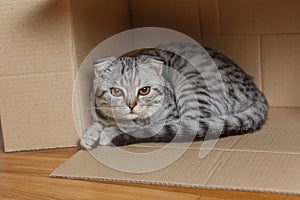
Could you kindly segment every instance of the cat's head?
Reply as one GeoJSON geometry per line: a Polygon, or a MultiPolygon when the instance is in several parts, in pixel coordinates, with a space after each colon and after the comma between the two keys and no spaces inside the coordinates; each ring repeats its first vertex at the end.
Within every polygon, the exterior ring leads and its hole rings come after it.
{"type": "Polygon", "coordinates": [[[163,62],[150,57],[143,56],[141,57],[128,57],[118,58],[112,57],[96,60],[94,63],[94,68],[95,74],[94,85],[95,103],[96,109],[100,110],[104,115],[118,119],[125,120],[146,119],[161,111],[163,105],[164,97],[165,82],[162,75],[163,69],[163,62]]]}

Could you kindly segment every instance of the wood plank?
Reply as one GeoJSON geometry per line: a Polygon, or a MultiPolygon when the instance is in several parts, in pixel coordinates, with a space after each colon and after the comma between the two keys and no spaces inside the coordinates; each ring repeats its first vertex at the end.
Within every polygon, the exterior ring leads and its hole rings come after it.
{"type": "Polygon", "coordinates": [[[15,174],[0,173],[0,198],[5,197],[12,197],[15,199],[25,199],[30,198],[41,199],[41,197],[44,199],[92,199],[96,198],[107,199],[138,199],[147,200],[160,198],[165,199],[186,199],[197,200],[198,195],[184,193],[165,191],[155,189],[139,188],[138,190],[134,187],[109,184],[92,182],[90,181],[70,180],[64,179],[41,177],[37,177],[15,174]]]}

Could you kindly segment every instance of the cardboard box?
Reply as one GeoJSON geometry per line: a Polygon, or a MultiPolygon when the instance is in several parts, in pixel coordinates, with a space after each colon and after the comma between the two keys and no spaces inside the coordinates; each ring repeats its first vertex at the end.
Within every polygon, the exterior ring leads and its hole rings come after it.
{"type": "MultiPolygon", "coordinates": [[[[203,44],[214,48],[235,60],[246,72],[253,76],[256,83],[265,94],[271,106],[267,122],[261,131],[253,134],[226,138],[218,141],[211,153],[203,159],[199,159],[198,154],[202,142],[194,143],[176,162],[161,170],[149,173],[139,174],[124,173],[112,169],[98,162],[86,151],[80,151],[50,175],[60,177],[104,180],[109,181],[123,181],[210,188],[216,188],[300,194],[300,91],[299,87],[300,17],[300,2],[296,0],[179,0],[172,1],[164,0],[147,1],[143,0],[84,0],[53,0],[37,1],[27,0],[19,1],[1,0],[0,5],[0,54],[1,58],[0,77],[0,112],[5,152],[77,146],[78,142],[78,135],[75,129],[72,111],[72,100],[73,84],[78,68],[90,51],[103,40],[115,34],[128,29],[146,26],[159,26],[173,29],[185,33],[203,44]]],[[[158,150],[162,144],[138,144],[123,148],[128,151],[141,152],[158,150]]],[[[80,111],[88,99],[82,92],[76,91],[77,98],[73,101],[80,111]]],[[[80,121],[82,130],[88,123],[88,119],[76,117],[76,122],[80,121]]],[[[86,116],[88,112],[85,110],[82,116],[86,116]]],[[[176,150],[176,145],[169,150],[176,150]]]]}
{"type": "Polygon", "coordinates": [[[13,1],[5,0],[0,2],[0,18],[2,22],[0,26],[1,65],[0,70],[0,111],[5,151],[15,151],[75,146],[78,144],[78,136],[74,126],[72,110],[72,101],[73,83],[76,73],[85,56],[99,43],[110,36],[130,28],[128,2],[123,0],[116,1],[78,0],[66,1],[68,0],[24,1],[13,1]]]}

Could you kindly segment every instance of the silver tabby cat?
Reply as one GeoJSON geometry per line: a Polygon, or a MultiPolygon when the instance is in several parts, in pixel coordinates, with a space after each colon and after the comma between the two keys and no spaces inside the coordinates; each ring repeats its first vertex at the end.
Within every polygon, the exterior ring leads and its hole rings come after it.
{"type": "Polygon", "coordinates": [[[152,49],[146,49],[132,56],[116,58],[112,57],[94,61],[95,75],[91,97],[91,112],[93,121],[81,137],[80,145],[86,149],[91,149],[99,145],[124,145],[143,142],[184,142],[196,140],[216,138],[252,132],[261,128],[266,118],[268,106],[265,98],[252,81],[251,77],[245,74],[236,64],[226,57],[207,47],[205,52],[200,46],[189,44],[168,44],[152,49]]]}

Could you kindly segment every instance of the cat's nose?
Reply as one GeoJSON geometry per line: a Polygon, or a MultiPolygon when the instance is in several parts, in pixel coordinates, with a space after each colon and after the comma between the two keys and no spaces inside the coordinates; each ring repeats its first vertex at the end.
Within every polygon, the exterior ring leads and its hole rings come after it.
{"type": "Polygon", "coordinates": [[[129,104],[129,107],[132,111],[136,105],[137,104],[129,104]]]}
{"type": "Polygon", "coordinates": [[[137,104],[137,103],[136,99],[132,96],[128,99],[127,105],[131,110],[132,111],[137,104]]]}

